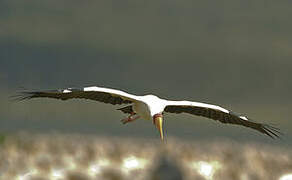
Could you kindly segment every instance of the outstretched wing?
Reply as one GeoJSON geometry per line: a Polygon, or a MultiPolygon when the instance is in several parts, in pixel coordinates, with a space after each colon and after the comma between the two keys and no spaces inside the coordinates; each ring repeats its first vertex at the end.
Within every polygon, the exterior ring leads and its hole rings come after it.
{"type": "Polygon", "coordinates": [[[139,96],[137,96],[118,90],[106,88],[104,88],[93,86],[95,87],[75,88],[70,88],[57,90],[39,91],[29,91],[23,92],[15,97],[16,100],[23,100],[35,98],[42,98],[44,97],[49,98],[53,98],[63,100],[73,99],[75,98],[88,99],[111,104],[115,105],[116,104],[128,104],[132,103],[137,100],[139,100],[139,96]]]}
{"type": "Polygon", "coordinates": [[[263,124],[252,121],[246,117],[242,116],[223,108],[219,106],[202,103],[197,102],[183,101],[169,101],[167,105],[164,110],[165,112],[174,113],[189,113],[194,115],[201,116],[215,120],[217,120],[223,123],[233,124],[240,125],[254,129],[273,138],[275,137],[279,137],[280,132],[279,129],[266,124],[263,124]]]}

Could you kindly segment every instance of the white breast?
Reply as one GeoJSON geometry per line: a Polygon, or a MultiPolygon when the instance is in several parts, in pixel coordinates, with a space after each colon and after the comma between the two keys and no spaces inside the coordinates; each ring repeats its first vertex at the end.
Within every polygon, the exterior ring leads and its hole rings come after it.
{"type": "Polygon", "coordinates": [[[135,102],[133,106],[133,108],[134,112],[135,112],[142,118],[147,120],[151,119],[151,115],[150,110],[147,104],[144,103],[140,101],[136,102],[135,102]]]}
{"type": "Polygon", "coordinates": [[[148,120],[152,120],[152,118],[155,114],[162,113],[166,105],[166,104],[165,100],[161,99],[156,96],[152,95],[147,95],[141,97],[140,101],[135,102],[133,106],[133,110],[144,119],[148,120]]]}

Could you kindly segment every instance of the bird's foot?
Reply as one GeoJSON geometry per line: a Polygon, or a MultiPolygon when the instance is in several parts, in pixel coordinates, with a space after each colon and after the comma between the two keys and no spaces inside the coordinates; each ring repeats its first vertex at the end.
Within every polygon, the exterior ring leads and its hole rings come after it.
{"type": "Polygon", "coordinates": [[[139,116],[133,117],[133,115],[130,115],[130,116],[121,120],[122,123],[124,124],[135,121],[135,120],[139,118],[139,116]]]}
{"type": "Polygon", "coordinates": [[[120,121],[124,124],[125,124],[129,122],[130,122],[130,118],[125,118],[120,121]]]}

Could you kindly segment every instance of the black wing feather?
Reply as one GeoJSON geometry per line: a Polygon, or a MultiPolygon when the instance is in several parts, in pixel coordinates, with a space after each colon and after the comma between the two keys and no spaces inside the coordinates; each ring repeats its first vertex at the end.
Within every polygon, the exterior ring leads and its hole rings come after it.
{"type": "Polygon", "coordinates": [[[130,106],[132,105],[128,106],[117,109],[118,110],[122,111],[124,113],[129,114],[133,114],[134,112],[132,106],[130,106]]]}
{"type": "Polygon", "coordinates": [[[124,99],[121,97],[111,94],[112,93],[93,91],[85,91],[82,89],[73,89],[69,88],[71,89],[66,89],[71,92],[64,92],[64,90],[59,90],[39,91],[28,91],[22,92],[18,95],[11,97],[15,100],[19,101],[31,99],[36,98],[43,98],[43,97],[63,100],[74,99],[74,98],[85,99],[93,100],[105,103],[114,104],[112,105],[121,104],[128,104],[132,103],[132,101],[124,99]]]}
{"type": "Polygon", "coordinates": [[[265,124],[258,123],[250,120],[246,120],[242,119],[239,115],[233,112],[226,113],[219,110],[209,108],[193,106],[172,105],[168,105],[164,110],[165,112],[174,113],[189,113],[194,115],[201,116],[215,120],[217,120],[221,122],[222,123],[226,123],[231,124],[240,125],[254,129],[262,133],[267,135],[272,138],[279,138],[279,135],[283,134],[279,131],[279,129],[269,125],[265,124]]]}

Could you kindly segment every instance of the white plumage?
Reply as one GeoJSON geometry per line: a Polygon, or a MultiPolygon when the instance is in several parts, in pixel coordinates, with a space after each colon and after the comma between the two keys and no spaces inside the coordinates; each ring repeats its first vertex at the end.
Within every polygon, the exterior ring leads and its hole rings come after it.
{"type": "Polygon", "coordinates": [[[164,112],[171,113],[187,113],[204,117],[219,121],[223,123],[235,124],[240,125],[254,129],[273,138],[278,137],[280,133],[279,129],[266,124],[256,123],[245,116],[239,115],[233,112],[219,106],[197,102],[187,101],[173,101],[162,99],[154,95],[139,96],[127,93],[123,91],[107,88],[92,86],[94,87],[76,88],[69,88],[60,90],[40,91],[35,91],[23,92],[15,98],[21,100],[44,97],[66,100],[74,98],[79,98],[88,99],[115,105],[118,104],[130,104],[128,106],[118,109],[125,113],[130,114],[128,118],[122,119],[123,123],[131,122],[139,118],[149,120],[153,120],[154,125],[156,126],[160,133],[161,139],[163,139],[163,132],[162,125],[164,112]]]}

